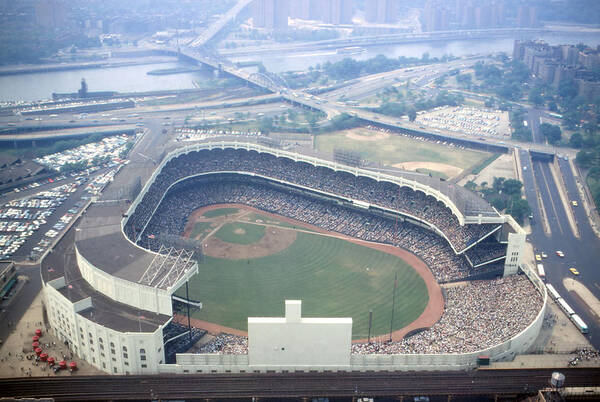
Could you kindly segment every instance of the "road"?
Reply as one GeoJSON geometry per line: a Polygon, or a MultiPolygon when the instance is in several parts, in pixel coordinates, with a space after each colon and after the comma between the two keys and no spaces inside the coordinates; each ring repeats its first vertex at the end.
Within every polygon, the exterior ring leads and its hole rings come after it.
{"type": "MultiPolygon", "coordinates": [[[[594,315],[580,297],[565,288],[563,280],[570,277],[582,282],[596,297],[600,299],[600,271],[597,267],[600,260],[600,241],[593,231],[582,204],[573,174],[568,161],[563,158],[558,158],[559,172],[565,184],[568,197],[567,206],[561,199],[558,186],[552,174],[550,162],[536,160],[530,161],[530,153],[520,150],[525,195],[533,211],[533,222],[530,238],[536,253],[546,252],[549,256],[542,261],[546,274],[546,282],[552,284],[566,301],[587,324],[590,333],[586,336],[595,348],[600,349],[600,317],[594,315]],[[541,202],[546,214],[550,234],[545,234],[538,203],[541,202]],[[568,219],[566,208],[571,209],[576,222],[579,238],[574,234],[568,219]],[[577,278],[569,272],[569,267],[574,267],[581,273],[577,278]],[[561,258],[556,255],[557,250],[564,251],[565,257],[561,258]],[[577,201],[579,206],[573,207],[570,201],[577,201]]],[[[527,116],[532,132],[535,142],[543,141],[539,128],[541,111],[532,109],[527,116]]]]}

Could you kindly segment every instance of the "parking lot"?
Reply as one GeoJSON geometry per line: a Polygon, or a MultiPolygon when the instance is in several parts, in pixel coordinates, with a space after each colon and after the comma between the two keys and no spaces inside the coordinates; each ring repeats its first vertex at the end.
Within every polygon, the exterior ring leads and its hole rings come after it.
{"type": "MultiPolygon", "coordinates": [[[[0,258],[10,258],[36,260],[50,247],[53,241],[67,226],[83,208],[93,194],[98,194],[105,185],[111,181],[118,168],[104,166],[91,168],[73,175],[69,182],[47,189],[43,189],[38,192],[28,196],[5,201],[0,208],[0,258]]],[[[46,184],[44,188],[50,186],[46,184]]]]}
{"type": "Polygon", "coordinates": [[[36,158],[35,162],[58,171],[67,164],[78,164],[86,161],[89,165],[95,162],[106,161],[111,161],[115,164],[122,163],[121,154],[125,149],[127,143],[133,141],[133,137],[124,134],[103,138],[101,141],[87,144],[71,149],[66,150],[62,152],[51,154],[40,158],[36,158]]]}
{"type": "Polygon", "coordinates": [[[434,129],[434,131],[441,129],[453,132],[463,133],[474,136],[481,136],[501,138],[510,137],[510,129],[508,112],[504,112],[499,110],[483,109],[471,107],[457,106],[459,107],[439,107],[429,111],[423,112],[419,112],[416,119],[417,123],[434,129]]]}

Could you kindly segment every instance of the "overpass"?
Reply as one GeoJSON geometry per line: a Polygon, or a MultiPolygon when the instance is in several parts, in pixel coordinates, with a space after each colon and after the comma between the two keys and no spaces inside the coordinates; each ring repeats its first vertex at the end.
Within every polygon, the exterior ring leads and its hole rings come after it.
{"type": "MultiPolygon", "coordinates": [[[[414,123],[400,122],[395,118],[355,108],[349,108],[315,96],[304,90],[290,90],[286,82],[277,75],[268,72],[262,73],[251,73],[239,68],[231,62],[208,50],[205,45],[230,22],[234,20],[241,11],[250,4],[253,0],[239,0],[236,5],[187,46],[179,48],[179,56],[194,62],[201,63],[250,83],[269,92],[280,95],[283,100],[295,105],[323,112],[330,119],[343,113],[347,113],[354,117],[374,126],[396,130],[407,134],[440,139],[445,141],[449,140],[462,145],[494,152],[507,152],[514,144],[506,145],[502,142],[496,143],[459,134],[446,132],[434,133],[428,132],[414,123]]],[[[337,39],[314,42],[307,44],[298,44],[313,46],[317,44],[325,46],[337,47],[345,44],[356,45],[365,45],[392,43],[399,40],[417,41],[430,40],[475,39],[493,36],[513,36],[517,33],[525,35],[536,33],[551,32],[551,30],[523,28],[518,29],[508,28],[495,28],[493,29],[449,31],[441,31],[422,33],[410,33],[370,36],[347,39],[337,39]]],[[[546,149],[549,147],[536,145],[539,151],[553,153],[555,149],[546,149]]]]}
{"type": "Polygon", "coordinates": [[[234,20],[241,11],[254,0],[239,0],[234,7],[233,7],[226,13],[219,18],[215,23],[210,26],[200,35],[195,39],[188,44],[191,48],[197,48],[205,46],[207,43],[229,23],[234,20]]]}
{"type": "Polygon", "coordinates": [[[246,46],[242,48],[230,49],[223,49],[218,52],[223,56],[237,56],[252,55],[262,53],[287,52],[335,49],[351,46],[377,46],[401,43],[430,42],[439,41],[484,39],[510,37],[529,37],[535,34],[550,33],[552,30],[537,28],[496,28],[492,29],[441,31],[418,33],[406,33],[373,35],[296,43],[272,44],[265,46],[246,46]]]}

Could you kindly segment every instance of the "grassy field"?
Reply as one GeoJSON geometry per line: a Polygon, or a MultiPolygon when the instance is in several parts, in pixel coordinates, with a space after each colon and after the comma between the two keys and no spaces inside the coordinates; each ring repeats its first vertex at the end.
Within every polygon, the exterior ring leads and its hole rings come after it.
{"type": "Polygon", "coordinates": [[[458,167],[462,169],[468,169],[478,164],[491,155],[485,152],[452,148],[436,143],[420,141],[398,135],[390,135],[383,139],[379,133],[365,128],[352,131],[364,137],[372,137],[367,140],[358,140],[347,137],[346,132],[340,132],[318,135],[315,139],[315,145],[318,150],[331,153],[336,148],[340,148],[358,152],[363,159],[384,164],[389,166],[404,162],[438,162],[458,167]]]}
{"type": "Polygon", "coordinates": [[[214,235],[224,242],[239,244],[250,244],[258,242],[265,234],[265,226],[238,222],[224,224],[214,235]]]}
{"type": "Polygon", "coordinates": [[[205,212],[202,216],[206,218],[213,218],[226,215],[238,213],[240,209],[236,208],[220,208],[216,209],[213,209],[205,212]]]}
{"type": "Polygon", "coordinates": [[[383,335],[389,331],[394,283],[394,276],[398,274],[398,286],[396,294],[394,329],[399,329],[413,321],[421,314],[428,302],[428,293],[423,279],[403,260],[379,251],[342,240],[316,234],[298,232],[296,240],[287,249],[266,257],[247,260],[232,260],[207,257],[199,267],[199,273],[190,280],[191,297],[203,302],[203,309],[195,314],[196,318],[247,331],[247,316],[284,316],[284,299],[301,299],[303,303],[303,317],[353,317],[353,339],[367,338],[369,309],[373,309],[373,324],[372,335],[383,335]]]}
{"type": "Polygon", "coordinates": [[[211,222],[196,222],[189,237],[194,238],[199,235],[203,233],[210,228],[211,224],[211,222]]]}

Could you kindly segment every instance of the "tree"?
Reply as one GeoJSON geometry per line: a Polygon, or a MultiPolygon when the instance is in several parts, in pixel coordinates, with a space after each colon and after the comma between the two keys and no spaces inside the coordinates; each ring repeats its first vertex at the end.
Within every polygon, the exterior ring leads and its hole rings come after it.
{"type": "Polygon", "coordinates": [[[518,223],[523,223],[525,216],[528,216],[531,212],[531,208],[528,202],[519,196],[515,196],[511,198],[505,211],[510,214],[518,223]]]}
{"type": "Polygon", "coordinates": [[[589,168],[592,164],[594,160],[595,155],[593,151],[583,150],[582,150],[578,152],[576,156],[576,160],[577,164],[584,168],[589,168]]]}
{"type": "Polygon", "coordinates": [[[559,126],[554,125],[547,123],[542,123],[540,126],[540,130],[541,132],[547,139],[550,144],[554,144],[558,143],[561,139],[561,130],[559,126]]]}
{"type": "Polygon", "coordinates": [[[543,104],[544,103],[544,99],[542,95],[541,88],[537,87],[538,86],[534,86],[530,88],[528,95],[528,100],[534,104],[534,105],[539,106],[543,104]]]}
{"type": "Polygon", "coordinates": [[[414,122],[416,120],[417,114],[416,110],[413,108],[411,108],[408,112],[409,121],[414,122]]]}
{"type": "Polygon", "coordinates": [[[518,180],[512,179],[506,179],[502,184],[502,189],[504,194],[509,195],[519,195],[520,197],[522,186],[523,188],[523,183],[518,180]]]}
{"type": "Polygon", "coordinates": [[[472,75],[468,73],[464,74],[460,74],[456,76],[456,82],[468,88],[469,87],[471,86],[472,82],[472,75]]]}
{"type": "Polygon", "coordinates": [[[558,89],[558,93],[560,97],[567,99],[571,99],[576,97],[578,92],[578,89],[576,84],[574,80],[570,79],[571,80],[566,80],[560,83],[558,89]]]}
{"type": "Polygon", "coordinates": [[[499,193],[502,190],[505,179],[504,177],[494,177],[493,185],[492,187],[494,191],[499,193]]]}
{"type": "Polygon", "coordinates": [[[581,148],[583,145],[583,136],[579,133],[575,133],[573,134],[572,134],[569,140],[569,145],[574,148],[581,148]]]}

